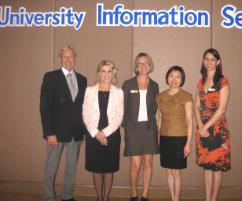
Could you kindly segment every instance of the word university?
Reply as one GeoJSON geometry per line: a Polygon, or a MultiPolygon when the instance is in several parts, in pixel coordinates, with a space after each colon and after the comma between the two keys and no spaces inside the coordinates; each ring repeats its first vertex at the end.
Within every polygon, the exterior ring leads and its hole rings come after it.
{"type": "Polygon", "coordinates": [[[37,27],[44,26],[63,27],[67,26],[74,27],[76,31],[77,30],[80,29],[83,23],[86,13],[87,12],[74,12],[72,7],[70,8],[60,7],[59,11],[53,12],[28,12],[27,13],[26,8],[23,7],[19,8],[18,12],[12,12],[11,6],[7,6],[3,7],[0,7],[0,27],[21,27],[28,26],[26,27],[37,26],[37,27]]]}

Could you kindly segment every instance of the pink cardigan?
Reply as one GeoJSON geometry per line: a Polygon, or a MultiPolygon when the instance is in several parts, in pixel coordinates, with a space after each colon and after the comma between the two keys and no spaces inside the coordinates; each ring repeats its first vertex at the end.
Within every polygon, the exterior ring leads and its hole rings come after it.
{"type": "MultiPolygon", "coordinates": [[[[93,138],[98,132],[98,124],[100,116],[99,106],[98,101],[98,94],[99,86],[97,83],[96,85],[89,87],[87,87],[85,94],[83,106],[83,120],[85,124],[87,129],[93,138]]],[[[122,89],[115,87],[117,86],[111,85],[107,110],[108,122],[109,122],[108,126],[103,129],[103,131],[106,137],[110,135],[119,128],[122,122],[123,118],[124,108],[123,99],[123,93],[122,89]]]]}

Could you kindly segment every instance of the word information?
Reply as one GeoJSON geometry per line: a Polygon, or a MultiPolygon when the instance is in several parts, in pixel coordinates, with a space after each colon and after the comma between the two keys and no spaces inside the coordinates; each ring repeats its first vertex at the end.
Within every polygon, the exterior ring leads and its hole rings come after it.
{"type": "Polygon", "coordinates": [[[130,26],[137,27],[192,27],[210,27],[210,16],[208,11],[200,10],[186,10],[184,6],[174,6],[168,10],[133,10],[125,9],[123,4],[116,4],[113,10],[104,9],[104,4],[99,3],[101,4],[97,4],[96,11],[96,26],[122,26],[126,27],[130,26]]]}

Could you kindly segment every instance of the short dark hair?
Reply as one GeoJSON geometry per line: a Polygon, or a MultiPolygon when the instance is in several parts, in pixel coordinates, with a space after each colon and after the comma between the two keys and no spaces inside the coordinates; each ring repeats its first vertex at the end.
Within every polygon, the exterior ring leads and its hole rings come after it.
{"type": "Polygon", "coordinates": [[[175,66],[170,67],[166,74],[166,81],[167,85],[169,85],[168,82],[168,78],[170,74],[174,71],[178,71],[181,75],[181,82],[180,86],[181,88],[184,84],[185,82],[185,73],[182,67],[177,65],[173,65],[175,66]]]}

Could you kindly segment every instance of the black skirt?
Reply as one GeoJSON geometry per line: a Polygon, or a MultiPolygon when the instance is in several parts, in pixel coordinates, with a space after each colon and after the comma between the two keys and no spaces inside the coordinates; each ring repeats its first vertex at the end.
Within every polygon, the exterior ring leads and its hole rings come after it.
{"type": "Polygon", "coordinates": [[[187,138],[186,136],[176,137],[160,136],[160,162],[161,166],[165,168],[176,169],[183,169],[187,168],[187,158],[184,158],[184,153],[183,153],[187,138]]]}
{"type": "Polygon", "coordinates": [[[86,138],[86,146],[85,161],[86,159],[85,167],[87,171],[98,173],[108,173],[115,172],[119,170],[120,152],[120,142],[121,140],[119,128],[115,133],[111,134],[107,139],[108,140],[108,144],[107,146],[101,145],[99,141],[95,138],[92,138],[91,135],[87,135],[86,138]]]}

